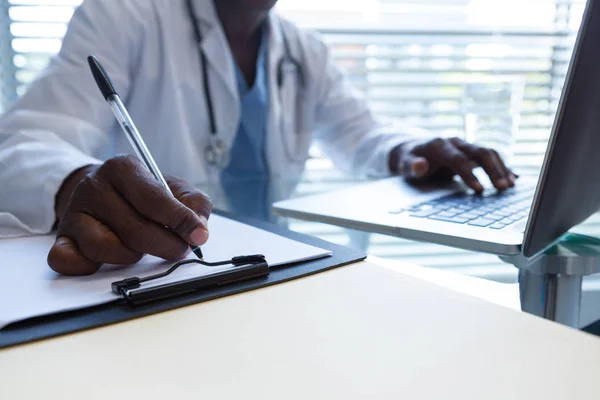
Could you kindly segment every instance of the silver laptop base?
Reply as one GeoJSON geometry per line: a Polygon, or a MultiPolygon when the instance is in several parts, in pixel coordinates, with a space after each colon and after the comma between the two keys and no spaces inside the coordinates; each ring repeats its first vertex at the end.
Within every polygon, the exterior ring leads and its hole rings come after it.
{"type": "Polygon", "coordinates": [[[523,311],[578,329],[579,325],[583,276],[594,274],[600,272],[600,240],[596,238],[577,234],[569,234],[558,243],[535,258],[527,259],[521,256],[500,256],[502,260],[513,265],[519,269],[519,283],[521,306],[523,311]]]}

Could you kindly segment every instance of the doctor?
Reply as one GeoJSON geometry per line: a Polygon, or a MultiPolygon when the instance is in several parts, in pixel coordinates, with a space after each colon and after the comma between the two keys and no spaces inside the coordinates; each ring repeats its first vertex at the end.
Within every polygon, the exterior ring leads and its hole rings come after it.
{"type": "Polygon", "coordinates": [[[449,178],[457,174],[474,190],[483,190],[471,169],[481,165],[499,190],[514,186],[515,176],[493,150],[481,148],[457,139],[434,139],[416,131],[379,123],[333,61],[328,47],[316,35],[301,30],[270,11],[277,0],[87,0],[75,11],[59,54],[14,106],[0,120],[0,224],[32,233],[46,233],[57,227],[57,241],[48,254],[49,267],[63,274],[93,274],[103,263],[132,264],[148,253],[173,261],[184,256],[189,244],[202,245],[208,240],[207,220],[211,211],[211,201],[186,182],[205,182],[221,188],[232,178],[284,178],[297,184],[304,169],[310,145],[315,141],[339,168],[352,173],[375,177],[398,173],[414,179],[449,178]],[[168,180],[177,199],[171,198],[135,157],[114,155],[132,151],[96,86],[85,62],[88,55],[94,53],[106,68],[162,171],[174,177],[168,180]]]}

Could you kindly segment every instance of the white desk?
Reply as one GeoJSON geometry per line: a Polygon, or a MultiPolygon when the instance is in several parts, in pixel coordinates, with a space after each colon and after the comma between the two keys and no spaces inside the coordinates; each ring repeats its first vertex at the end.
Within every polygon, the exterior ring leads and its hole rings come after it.
{"type": "Polygon", "coordinates": [[[369,256],[368,261],[377,265],[404,275],[406,275],[450,289],[456,292],[462,293],[519,311],[521,310],[518,284],[507,284],[460,274],[450,271],[433,268],[429,268],[407,263],[403,263],[393,260],[369,256]]]}
{"type": "Polygon", "coordinates": [[[466,295],[384,268],[364,262],[272,287],[208,302],[124,323],[0,351],[0,399],[188,399],[365,399],[533,399],[598,398],[596,381],[600,373],[600,340],[569,328],[466,295]]]}

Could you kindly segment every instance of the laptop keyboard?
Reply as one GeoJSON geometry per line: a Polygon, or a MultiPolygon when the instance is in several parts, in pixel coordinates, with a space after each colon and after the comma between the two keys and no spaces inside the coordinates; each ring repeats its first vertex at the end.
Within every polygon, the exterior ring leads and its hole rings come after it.
{"type": "Polygon", "coordinates": [[[392,214],[408,213],[413,217],[463,224],[494,229],[501,229],[525,219],[529,213],[535,188],[529,188],[517,189],[513,188],[502,192],[492,190],[486,191],[479,195],[464,193],[458,193],[415,205],[410,208],[391,211],[392,214]]]}

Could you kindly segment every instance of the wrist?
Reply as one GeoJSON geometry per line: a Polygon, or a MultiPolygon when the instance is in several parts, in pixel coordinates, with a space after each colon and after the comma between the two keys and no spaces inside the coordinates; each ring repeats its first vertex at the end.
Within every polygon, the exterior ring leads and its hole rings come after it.
{"type": "Polygon", "coordinates": [[[59,221],[63,216],[73,192],[79,183],[84,177],[97,168],[97,165],[88,165],[73,171],[62,183],[55,197],[55,212],[56,220],[59,221]]]}
{"type": "Polygon", "coordinates": [[[395,147],[389,152],[388,157],[388,166],[390,173],[394,175],[398,175],[400,172],[399,168],[401,157],[402,148],[405,144],[400,144],[395,147]]]}

